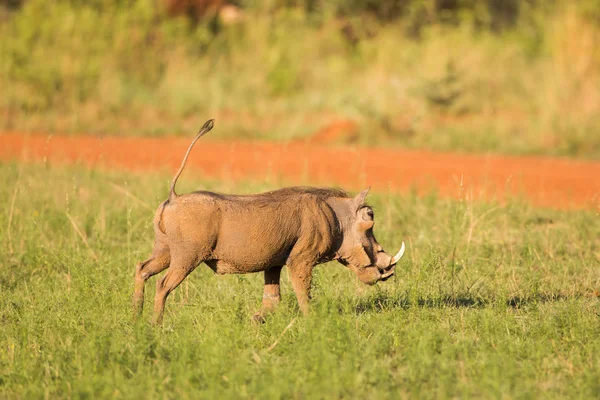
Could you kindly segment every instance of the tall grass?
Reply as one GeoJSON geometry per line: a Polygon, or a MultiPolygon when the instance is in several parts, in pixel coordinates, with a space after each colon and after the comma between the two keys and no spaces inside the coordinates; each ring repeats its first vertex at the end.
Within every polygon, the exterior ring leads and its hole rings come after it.
{"type": "MultiPolygon", "coordinates": [[[[205,266],[198,267],[168,300],[164,327],[150,327],[148,311],[137,324],[132,321],[131,299],[134,262],[145,258],[152,246],[152,209],[166,194],[169,177],[161,175],[127,175],[60,167],[5,164],[0,165],[0,202],[11,206],[0,210],[0,397],[92,398],[107,397],[142,398],[399,398],[494,397],[595,398],[600,391],[599,333],[600,247],[600,219],[596,212],[558,212],[532,208],[515,200],[505,205],[440,199],[434,193],[422,199],[410,194],[373,193],[370,197],[377,214],[375,231],[382,246],[390,249],[404,239],[409,247],[394,279],[368,288],[340,264],[329,264],[316,268],[311,316],[301,317],[284,268],[281,306],[262,327],[252,326],[250,316],[260,306],[262,279],[260,274],[216,276],[205,266]]],[[[254,192],[270,188],[260,183],[200,182],[186,178],[181,192],[202,188],[232,192],[254,192]]],[[[154,291],[151,279],[146,295],[149,306],[154,291]]]]}
{"type": "Polygon", "coordinates": [[[431,23],[420,30],[419,38],[409,33],[405,21],[383,24],[366,17],[337,18],[328,14],[316,16],[298,8],[248,7],[241,22],[215,29],[208,22],[192,26],[186,18],[165,19],[148,0],[131,1],[131,6],[99,7],[89,5],[28,0],[21,9],[0,23],[2,69],[0,73],[2,129],[129,134],[190,133],[209,115],[221,119],[229,137],[287,140],[306,137],[321,127],[342,118],[357,122],[357,130],[337,139],[341,142],[352,140],[371,145],[397,145],[445,150],[486,151],[596,157],[600,156],[600,124],[596,114],[600,106],[600,26],[585,13],[584,2],[532,9],[501,34],[481,27],[466,17],[458,24],[431,23]]]}

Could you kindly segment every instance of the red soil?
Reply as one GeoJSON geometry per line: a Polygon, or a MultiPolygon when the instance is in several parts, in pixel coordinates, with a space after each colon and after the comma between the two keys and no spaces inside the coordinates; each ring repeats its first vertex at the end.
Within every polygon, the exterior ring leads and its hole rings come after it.
{"type": "MultiPolygon", "coordinates": [[[[466,199],[493,199],[504,200],[506,196],[521,195],[535,205],[554,208],[584,208],[600,210],[600,162],[582,161],[537,157],[513,157],[493,155],[465,155],[394,149],[374,149],[343,147],[326,147],[313,143],[221,142],[203,138],[196,146],[188,162],[188,168],[196,171],[196,176],[231,179],[264,179],[270,177],[281,178],[289,184],[303,184],[336,185],[349,190],[356,190],[369,186],[376,191],[394,191],[405,192],[413,188],[421,194],[435,188],[442,196],[466,199]]],[[[0,133],[0,160],[46,161],[53,163],[81,163],[88,166],[141,171],[166,169],[176,171],[190,142],[191,138],[136,138],[77,136],[73,137],[0,133]]]]}

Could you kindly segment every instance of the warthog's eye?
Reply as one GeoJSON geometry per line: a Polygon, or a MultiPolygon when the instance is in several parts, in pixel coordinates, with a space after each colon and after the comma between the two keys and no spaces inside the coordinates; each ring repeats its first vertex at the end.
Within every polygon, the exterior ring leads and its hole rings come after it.
{"type": "Polygon", "coordinates": [[[363,220],[368,221],[372,221],[374,218],[374,214],[373,210],[369,207],[363,207],[360,211],[360,213],[362,217],[363,220]]]}

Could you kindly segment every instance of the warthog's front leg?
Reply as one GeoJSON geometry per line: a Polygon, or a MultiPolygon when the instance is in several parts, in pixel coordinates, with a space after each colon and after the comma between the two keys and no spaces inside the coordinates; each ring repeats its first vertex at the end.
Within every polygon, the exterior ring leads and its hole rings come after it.
{"type": "Polygon", "coordinates": [[[278,266],[265,271],[264,272],[264,290],[261,310],[254,314],[253,319],[255,322],[264,323],[267,314],[274,311],[276,307],[280,302],[281,298],[280,293],[280,277],[282,266],[278,266]]]}
{"type": "Polygon", "coordinates": [[[312,277],[312,270],[314,265],[311,263],[299,263],[295,262],[289,264],[288,267],[293,288],[297,297],[299,306],[304,315],[307,315],[309,311],[309,302],[311,297],[310,293],[312,277]]]}

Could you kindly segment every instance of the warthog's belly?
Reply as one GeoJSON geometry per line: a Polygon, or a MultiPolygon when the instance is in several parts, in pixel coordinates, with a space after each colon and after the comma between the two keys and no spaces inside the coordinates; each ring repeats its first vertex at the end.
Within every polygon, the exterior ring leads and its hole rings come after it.
{"type": "Polygon", "coordinates": [[[256,272],[265,271],[263,270],[269,269],[270,265],[258,264],[248,264],[236,263],[220,260],[208,260],[204,262],[216,273],[221,275],[226,274],[240,274],[256,272]]]}

